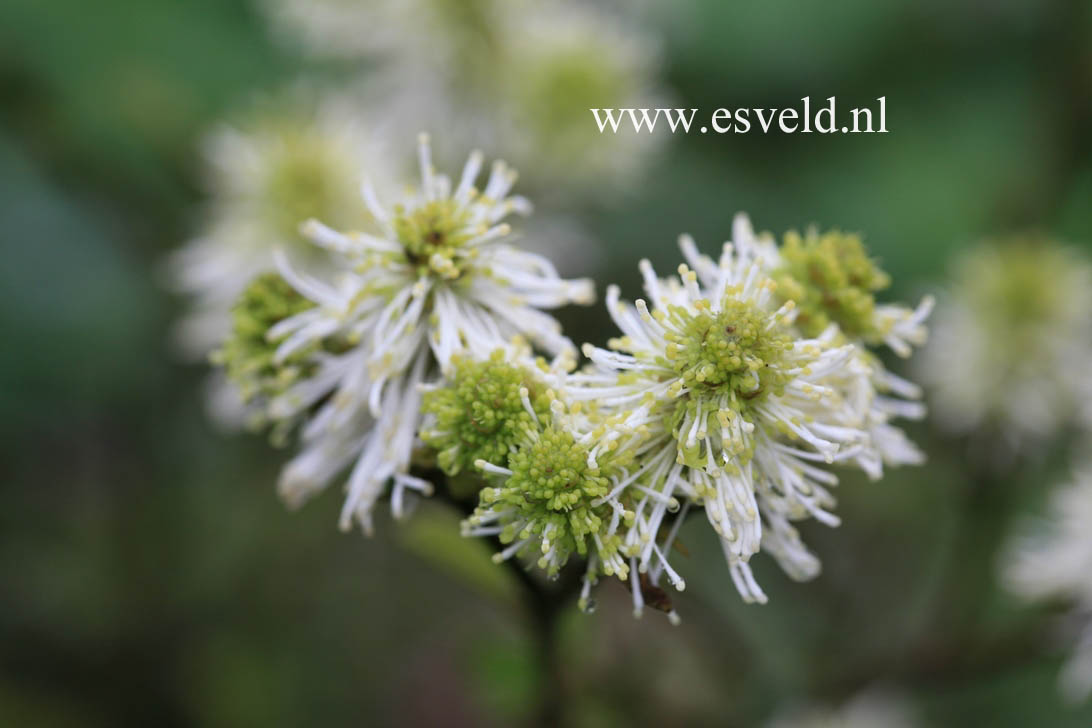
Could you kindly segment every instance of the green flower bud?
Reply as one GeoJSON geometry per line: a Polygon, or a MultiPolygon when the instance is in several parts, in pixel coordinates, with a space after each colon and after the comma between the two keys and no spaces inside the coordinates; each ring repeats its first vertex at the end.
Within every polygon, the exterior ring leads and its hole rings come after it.
{"type": "Polygon", "coordinates": [[[467,523],[469,529],[503,515],[499,537],[501,543],[513,545],[494,557],[499,561],[516,554],[530,555],[537,550],[539,554],[538,565],[552,575],[557,573],[573,553],[586,557],[591,551],[596,553],[606,573],[625,577],[625,568],[618,556],[624,542],[619,528],[610,533],[610,525],[617,511],[619,520],[630,524],[634,513],[608,498],[611,491],[610,467],[591,461],[589,444],[579,442],[566,430],[548,426],[531,441],[508,457],[510,474],[502,485],[481,491],[481,505],[467,523]]]}
{"type": "Polygon", "coordinates": [[[267,337],[270,328],[281,321],[312,308],[314,304],[299,294],[278,273],[266,273],[254,278],[243,292],[232,310],[232,331],[222,347],[212,355],[213,362],[223,366],[230,380],[236,384],[245,402],[268,399],[282,392],[309,371],[308,358],[313,352],[313,347],[296,353],[283,362],[275,362],[274,355],[278,344],[267,337]]]}
{"type": "Polygon", "coordinates": [[[890,286],[890,277],[870,258],[859,236],[832,231],[820,234],[812,230],[804,238],[794,231],[786,234],[781,252],[782,266],[771,275],[778,285],[776,293],[782,301],[794,301],[798,310],[796,324],[807,337],[816,337],[832,323],[837,324],[845,336],[873,341],[883,335],[876,325],[874,294],[890,286]]]}
{"type": "Polygon", "coordinates": [[[537,423],[523,403],[524,396],[539,420],[548,418],[552,395],[542,381],[529,369],[506,361],[505,351],[498,349],[485,362],[459,356],[453,360],[454,372],[450,382],[438,389],[424,393],[423,411],[435,419],[433,426],[421,433],[422,440],[438,451],[437,463],[447,475],[454,476],[471,467],[479,459],[494,463],[506,463],[509,454],[537,423]]]}

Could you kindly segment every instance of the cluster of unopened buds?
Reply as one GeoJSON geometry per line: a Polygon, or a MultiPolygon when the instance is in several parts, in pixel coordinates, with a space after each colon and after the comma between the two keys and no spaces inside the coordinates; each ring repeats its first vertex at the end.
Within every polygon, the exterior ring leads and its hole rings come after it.
{"type": "Polygon", "coordinates": [[[498,161],[479,190],[483,156],[475,151],[456,180],[435,172],[426,136],[419,144],[420,186],[390,205],[365,184],[363,196],[372,221],[363,231],[338,231],[312,219],[301,230],[331,258],[322,279],[278,257],[278,272],[255,279],[235,308],[233,333],[215,356],[278,438],[297,437],[298,452],[283,469],[279,489],[295,505],[340,477],[347,477],[342,526],[372,530],[374,504],[388,495],[394,516],[405,515],[413,498],[442,488],[456,501],[472,503],[462,533],[498,540],[497,562],[514,559],[554,577],[573,560],[584,572],[580,607],[592,608],[591,589],[604,576],[628,584],[637,615],[648,605],[677,618],[662,581],[681,591],[685,582],[671,555],[685,517],[702,511],[721,544],[735,585],[746,601],[766,601],[749,565],[752,556],[765,550],[795,579],[811,579],[821,567],[792,524],[808,517],[837,526],[832,493],[840,468],[857,468],[876,480],[886,467],[922,462],[922,454],[893,422],[925,415],[918,387],[886,370],[875,350],[885,347],[904,357],[924,341],[929,298],[915,308],[875,301],[890,282],[856,236],[837,232],[788,234],[781,245],[739,215],[718,257],[708,258],[687,235],[678,240],[685,261],[672,276],[660,277],[647,260],[639,262],[646,296],[629,304],[612,285],[605,300],[620,333],[603,347],[583,345],[583,360],[547,309],[594,300],[591,281],[562,279],[548,260],[514,247],[508,217],[530,213],[530,202],[510,193],[516,174],[498,161]]]}

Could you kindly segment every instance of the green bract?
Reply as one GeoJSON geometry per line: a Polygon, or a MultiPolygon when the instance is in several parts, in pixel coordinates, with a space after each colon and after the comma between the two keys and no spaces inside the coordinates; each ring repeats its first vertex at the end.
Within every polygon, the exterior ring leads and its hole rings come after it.
{"type": "Polygon", "coordinates": [[[307,372],[306,361],[311,349],[295,353],[284,362],[276,363],[273,358],[278,344],[268,339],[267,334],[270,328],[280,321],[314,307],[314,303],[300,295],[278,273],[265,273],[253,279],[243,292],[232,310],[232,331],[222,347],[213,354],[213,361],[224,366],[229,379],[237,385],[243,400],[248,402],[277,395],[307,372]]]}
{"type": "MultiPolygon", "coordinates": [[[[623,540],[620,532],[607,536],[607,530],[615,512],[606,499],[612,485],[603,468],[589,463],[589,446],[576,441],[571,433],[548,425],[535,439],[509,456],[508,465],[512,473],[501,486],[482,489],[481,506],[476,513],[512,509],[514,514],[505,520],[499,538],[505,544],[538,535],[543,556],[538,565],[552,574],[556,573],[573,552],[586,557],[590,548],[598,553],[602,563],[620,550],[623,540]]],[[[628,523],[634,516],[628,509],[624,516],[628,523]]]]}
{"type": "Polygon", "coordinates": [[[843,333],[850,338],[876,339],[884,333],[877,330],[874,315],[874,293],[890,286],[890,277],[870,258],[859,236],[830,231],[820,234],[810,230],[804,238],[794,232],[787,233],[781,250],[782,266],[771,275],[778,285],[776,292],[781,299],[794,301],[798,310],[796,324],[807,337],[816,337],[832,323],[837,324],[843,333]]]}
{"type": "Polygon", "coordinates": [[[423,411],[436,417],[434,427],[421,433],[422,440],[438,451],[438,464],[447,475],[453,476],[471,467],[478,459],[497,464],[505,463],[510,452],[536,423],[522,403],[521,390],[525,390],[531,407],[540,419],[548,417],[551,395],[545,385],[526,368],[507,362],[504,350],[495,350],[488,360],[480,361],[463,356],[453,359],[454,373],[449,383],[424,395],[423,411]]]}

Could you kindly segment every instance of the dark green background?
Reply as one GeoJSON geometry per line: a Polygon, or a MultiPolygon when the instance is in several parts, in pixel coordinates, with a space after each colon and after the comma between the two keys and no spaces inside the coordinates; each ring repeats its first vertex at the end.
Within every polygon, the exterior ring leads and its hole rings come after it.
{"type": "MultiPolygon", "coordinates": [[[[224,437],[206,422],[201,399],[202,368],[175,363],[167,346],[168,328],[183,304],[162,290],[164,256],[194,231],[201,199],[196,144],[208,126],[258,91],[275,89],[303,70],[302,60],[271,42],[265,21],[251,5],[219,0],[1,0],[0,5],[0,430],[3,436],[0,523],[0,721],[9,726],[507,724],[525,719],[539,679],[513,583],[489,562],[486,544],[458,542],[454,515],[428,506],[404,529],[382,516],[375,539],[337,533],[335,491],[293,515],[276,500],[273,484],[281,455],[256,436],[224,437]]],[[[595,277],[638,294],[637,258],[674,268],[676,234],[688,230],[710,251],[728,234],[732,214],[747,209],[759,228],[779,231],[812,223],[861,231],[908,299],[939,281],[953,252],[985,236],[1032,229],[1085,245],[1092,239],[1092,14],[1086,1],[725,2],[697,0],[653,13],[666,42],[666,80],[683,107],[778,107],[833,95],[848,108],[886,95],[889,135],[695,135],[678,139],[625,197],[544,211],[579,215],[609,249],[595,277]]],[[[685,622],[674,629],[655,613],[633,623],[625,590],[606,583],[595,616],[570,612],[562,626],[567,718],[579,725],[755,724],[786,703],[840,702],[876,681],[903,688],[927,725],[1091,725],[1092,710],[1063,707],[1053,685],[1064,652],[1049,640],[1057,608],[1024,606],[996,586],[996,546],[1019,512],[1040,507],[1052,485],[1066,477],[1066,441],[1000,477],[966,454],[966,443],[913,427],[932,462],[873,484],[847,477],[840,490],[841,529],[806,523],[802,530],[825,564],[818,582],[795,585],[761,556],[755,570],[772,601],[765,608],[742,605],[709,529],[696,520],[685,531],[687,591],[676,600],[685,622]]],[[[575,339],[604,340],[610,330],[599,310],[562,316],[575,339]]]]}

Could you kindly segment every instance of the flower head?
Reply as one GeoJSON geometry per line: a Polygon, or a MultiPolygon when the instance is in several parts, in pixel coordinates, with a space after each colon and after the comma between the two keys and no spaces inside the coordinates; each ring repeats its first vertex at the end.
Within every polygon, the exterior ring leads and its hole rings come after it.
{"type": "Polygon", "coordinates": [[[635,177],[665,134],[644,134],[631,128],[628,117],[615,133],[600,134],[589,113],[590,108],[652,108],[666,105],[657,80],[661,54],[658,41],[603,8],[576,3],[529,3],[512,0],[372,0],[364,3],[341,0],[266,0],[262,3],[277,28],[316,56],[364,59],[375,63],[369,70],[399,79],[393,94],[383,94],[384,108],[412,106],[434,115],[442,110],[448,124],[472,134],[485,123],[490,127],[483,138],[506,149],[517,164],[532,166],[550,188],[579,182],[582,190],[593,187],[600,192],[616,188],[635,177]],[[482,120],[481,107],[493,109],[492,120],[482,120]]]}
{"type": "Polygon", "coordinates": [[[573,349],[557,322],[539,309],[592,300],[591,282],[562,280],[547,260],[509,246],[511,227],[503,220],[513,213],[529,213],[528,201],[508,194],[516,176],[503,162],[495,163],[483,190],[474,186],[484,160],[480,152],[472,153],[457,183],[433,169],[427,136],[422,135],[418,151],[422,183],[391,207],[383,205],[370,182],[366,182],[362,194],[379,232],[339,232],[313,219],[303,225],[304,234],[328,252],[336,274],[328,281],[296,269],[283,254],[277,258],[282,277],[313,305],[273,325],[265,338],[278,343],[272,362],[277,366],[306,352],[307,373],[271,400],[268,415],[273,420],[302,419],[303,451],[285,467],[280,490],[291,503],[300,503],[352,462],[341,525],[347,529],[354,519],[370,531],[372,508],[391,479],[396,516],[404,489],[426,492],[432,487],[409,472],[422,416],[422,384],[455,371],[458,354],[484,358],[518,338],[562,358],[573,349]],[[330,340],[345,343],[330,350],[330,340]]]}
{"type": "MultiPolygon", "coordinates": [[[[493,557],[498,563],[511,558],[523,558],[554,576],[575,556],[587,560],[579,606],[585,612],[595,609],[590,590],[602,576],[615,577],[628,585],[634,594],[635,612],[639,617],[649,583],[644,569],[638,572],[635,558],[639,550],[634,542],[635,508],[652,494],[673,512],[679,511],[679,503],[633,483],[642,437],[635,433],[623,434],[606,428],[600,416],[579,404],[566,404],[551,390],[548,415],[540,417],[525,397],[524,404],[530,420],[522,423],[520,439],[502,461],[504,466],[480,458],[475,465],[498,483],[480,490],[480,505],[464,523],[464,536],[496,536],[504,548],[493,557]]],[[[680,576],[668,565],[660,547],[654,541],[646,546],[659,555],[655,579],[663,569],[679,591],[686,586],[680,576]]],[[[653,604],[678,620],[668,598],[653,604]]]]}
{"type": "Polygon", "coordinates": [[[777,283],[777,300],[794,302],[798,308],[794,327],[811,337],[834,325],[843,339],[856,344],[856,355],[846,374],[845,385],[866,415],[865,425],[872,447],[859,450],[854,460],[873,480],[882,476],[884,465],[921,464],[925,456],[892,421],[898,418],[921,419],[925,414],[920,387],[890,372],[870,348],[884,344],[901,357],[909,357],[914,347],[923,345],[928,334],[924,323],[935,303],[931,296],[924,298],[916,308],[876,301],[876,294],[890,286],[890,276],[870,257],[860,236],[833,231],[821,233],[811,229],[804,237],[794,232],[787,233],[780,250],[767,238],[755,237],[746,218],[737,220],[736,239],[751,239],[769,262],[772,277],[777,283]],[[860,386],[860,372],[870,373],[868,386],[860,386]]]}
{"type": "Polygon", "coordinates": [[[426,391],[422,407],[428,419],[420,437],[438,452],[438,465],[450,477],[471,469],[478,460],[502,464],[523,438],[527,427],[548,416],[552,392],[546,381],[545,362],[536,363],[504,349],[496,349],[486,360],[457,355],[452,359],[453,373],[448,381],[426,391]]]}
{"type": "MultiPolygon", "coordinates": [[[[258,403],[254,425],[261,427],[264,405],[312,371],[313,365],[307,360],[314,347],[296,352],[291,356],[280,359],[275,356],[277,344],[267,338],[268,331],[281,321],[310,309],[313,304],[294,289],[277,273],[271,272],[259,275],[247,286],[232,310],[232,333],[226,340],[222,348],[213,353],[212,360],[223,367],[227,377],[235,386],[244,404],[258,403]]],[[[278,440],[283,431],[276,431],[275,436],[278,440]]]]}
{"type": "Polygon", "coordinates": [[[590,570],[625,579],[629,570],[622,556],[623,538],[622,526],[632,524],[633,512],[624,506],[612,489],[622,473],[622,464],[607,451],[598,452],[594,439],[576,429],[560,412],[557,417],[523,428],[524,441],[507,458],[507,467],[495,466],[483,460],[477,462],[478,467],[504,479],[497,487],[486,487],[480,492],[481,505],[465,523],[465,534],[474,536],[496,534],[502,544],[510,544],[494,558],[498,561],[521,555],[535,555],[539,567],[555,576],[571,556],[592,557],[590,570]]]}
{"type": "Polygon", "coordinates": [[[978,247],[962,257],[955,268],[947,299],[935,323],[933,340],[920,362],[920,376],[931,390],[933,407],[941,424],[953,432],[982,431],[999,434],[1009,446],[1017,449],[1043,440],[1079,415],[1085,367],[1092,358],[1092,265],[1075,251],[1046,241],[1014,240],[978,247]]]}
{"type": "MultiPolygon", "coordinates": [[[[624,336],[610,341],[611,351],[588,346],[584,350],[597,368],[574,376],[573,398],[593,399],[609,409],[605,422],[623,432],[640,432],[647,438],[639,478],[656,499],[644,498],[637,508],[637,526],[632,532],[640,569],[647,568],[655,551],[649,548],[666,517],[665,502],[678,496],[702,508],[719,536],[737,586],[746,600],[766,600],[752,575],[747,560],[764,547],[794,576],[805,579],[817,573],[819,563],[802,545],[790,522],[810,515],[832,525],[838,521],[828,510],[834,503],[827,489],[838,478],[815,463],[843,462],[868,445],[868,435],[860,426],[864,418],[838,378],[854,358],[855,346],[839,340],[834,326],[815,338],[805,338],[794,328],[795,306],[791,300],[779,305],[774,294],[777,287],[765,268],[760,247],[743,238],[738,247],[727,243],[718,263],[699,255],[692,240],[684,237],[681,245],[691,265],[680,265],[678,278],[661,280],[646,260],[640,265],[651,304],[639,299],[634,306],[620,302],[617,287],[608,290],[608,308],[624,336]]],[[[867,385],[867,374],[860,372],[861,386],[867,385]]]]}
{"type": "Polygon", "coordinates": [[[624,553],[631,559],[631,572],[648,573],[651,587],[669,567],[664,554],[681,521],[672,506],[701,507],[720,540],[738,590],[747,601],[766,601],[748,566],[750,557],[762,550],[772,554],[791,577],[804,580],[818,574],[819,561],[804,547],[792,522],[809,517],[836,526],[830,487],[839,481],[828,465],[857,466],[874,478],[882,474],[882,465],[920,462],[920,453],[889,420],[897,416],[920,416],[920,406],[891,395],[915,396],[913,385],[885,371],[860,337],[841,330],[842,308],[866,316],[875,342],[918,340],[928,301],[916,313],[904,308],[899,320],[912,323],[896,332],[878,312],[870,292],[881,278],[856,239],[845,244],[840,235],[790,243],[787,257],[768,236],[755,236],[746,217],[740,215],[718,261],[700,254],[694,241],[685,235],[679,241],[687,263],[679,266],[678,277],[660,279],[646,260],[640,264],[648,299],[624,304],[616,287],[607,290],[608,309],[623,335],[609,341],[609,350],[585,345],[584,352],[594,365],[569,377],[566,397],[594,403],[602,425],[622,437],[636,435],[634,466],[624,481],[634,493],[634,524],[626,536],[624,553]],[[842,297],[854,305],[827,310],[822,289],[835,281],[844,288],[866,280],[859,291],[842,297]],[[824,268],[822,276],[808,274],[809,257],[824,268]],[[801,324],[799,303],[811,307],[811,316],[801,324]]]}
{"type": "Polygon", "coordinates": [[[1075,603],[1077,617],[1083,625],[1080,634],[1074,641],[1075,652],[1062,674],[1061,687],[1066,696],[1075,701],[1087,698],[1092,692],[1092,621],[1087,617],[1092,611],[1092,537],[1089,533],[1089,525],[1092,521],[1092,467],[1086,466],[1077,473],[1073,482],[1053,495],[1053,517],[1013,541],[1004,560],[1004,576],[1011,590],[1025,598],[1037,600],[1059,597],[1075,603]]]}
{"type": "Polygon", "coordinates": [[[788,233],[781,251],[782,267],[772,275],[779,285],[779,296],[796,301],[799,308],[796,325],[808,335],[817,335],[833,322],[850,338],[878,338],[879,332],[874,318],[875,306],[873,294],[887,287],[891,280],[867,254],[859,236],[832,231],[820,234],[812,228],[804,238],[795,232],[788,233]]]}
{"type": "Polygon", "coordinates": [[[820,233],[812,228],[804,237],[793,231],[787,234],[772,276],[778,285],[777,295],[781,300],[793,300],[798,308],[795,324],[805,335],[816,336],[832,324],[836,324],[844,336],[871,346],[885,343],[901,356],[909,356],[912,345],[922,345],[925,338],[924,320],[932,310],[932,299],[926,298],[915,311],[897,304],[878,304],[874,295],[890,286],[890,276],[869,256],[860,236],[833,231],[820,233]]]}
{"type": "Polygon", "coordinates": [[[665,136],[634,131],[627,116],[616,132],[601,134],[589,111],[593,108],[651,108],[665,105],[656,81],[660,50],[655,40],[593,6],[570,4],[543,4],[501,17],[496,77],[490,95],[503,120],[498,129],[519,160],[534,164],[540,175],[548,179],[599,187],[617,187],[635,176],[634,172],[642,168],[665,136]]]}
{"type": "Polygon", "coordinates": [[[440,69],[467,61],[466,55],[488,43],[496,17],[511,3],[494,0],[370,0],[364,3],[351,0],[266,0],[263,4],[275,26],[284,36],[298,42],[305,49],[319,57],[385,59],[396,54],[405,54],[408,61],[416,57],[440,69]]]}
{"type": "Polygon", "coordinates": [[[271,103],[254,112],[247,123],[218,130],[205,141],[210,206],[204,230],[174,255],[169,266],[176,287],[193,298],[192,308],[181,323],[178,335],[184,350],[203,358],[224,339],[231,327],[231,306],[254,276],[274,269],[273,250],[281,247],[295,264],[307,269],[323,268],[325,261],[299,233],[300,222],[314,216],[343,227],[366,228],[373,222],[358,193],[363,173],[389,177],[389,164],[343,97],[326,97],[309,112],[300,112],[301,100],[293,98],[280,105],[271,103]]]}

